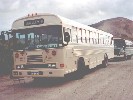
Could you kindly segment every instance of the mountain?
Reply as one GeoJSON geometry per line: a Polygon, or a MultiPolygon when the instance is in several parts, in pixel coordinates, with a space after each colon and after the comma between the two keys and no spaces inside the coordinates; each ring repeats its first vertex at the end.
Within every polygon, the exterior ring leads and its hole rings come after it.
{"type": "Polygon", "coordinates": [[[101,21],[95,24],[89,25],[90,26],[104,31],[109,33],[113,34],[114,37],[121,37],[121,38],[133,40],[133,21],[130,20],[126,18],[120,17],[116,17],[118,18],[114,18],[101,21]]]}

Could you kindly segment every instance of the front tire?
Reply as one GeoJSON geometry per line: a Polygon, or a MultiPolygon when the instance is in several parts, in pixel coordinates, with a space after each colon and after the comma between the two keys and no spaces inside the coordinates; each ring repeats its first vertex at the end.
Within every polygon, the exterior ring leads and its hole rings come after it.
{"type": "Polygon", "coordinates": [[[85,76],[85,63],[83,58],[80,58],[78,61],[77,69],[76,74],[76,79],[79,79],[83,78],[84,74],[85,76]]]}

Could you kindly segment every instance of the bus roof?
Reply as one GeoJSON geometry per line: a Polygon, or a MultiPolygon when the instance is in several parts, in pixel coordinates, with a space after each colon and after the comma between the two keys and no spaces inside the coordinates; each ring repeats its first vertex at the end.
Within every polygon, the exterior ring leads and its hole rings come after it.
{"type": "MultiPolygon", "coordinates": [[[[12,30],[23,29],[28,28],[39,27],[49,25],[68,25],[68,26],[80,28],[89,30],[90,31],[101,33],[108,34],[108,33],[98,29],[85,25],[72,20],[66,18],[59,15],[52,14],[48,13],[45,13],[41,14],[34,14],[23,17],[16,20],[14,22],[12,26],[12,30]],[[41,19],[39,18],[43,18],[46,23],[44,22],[43,24],[37,25],[30,25],[24,26],[24,22],[28,20],[29,21],[33,20],[33,21],[37,19],[41,19]],[[47,18],[49,17],[53,18],[52,22],[51,19],[47,18]]],[[[111,34],[110,34],[111,36],[113,35],[111,34]]]]}

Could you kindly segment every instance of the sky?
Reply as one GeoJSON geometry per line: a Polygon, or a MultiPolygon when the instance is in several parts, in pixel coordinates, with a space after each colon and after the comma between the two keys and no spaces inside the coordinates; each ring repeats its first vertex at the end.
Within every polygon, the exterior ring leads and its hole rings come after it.
{"type": "Polygon", "coordinates": [[[90,25],[98,22],[104,20],[117,17],[122,17],[127,18],[131,20],[133,20],[133,1],[131,0],[0,0],[0,31],[6,31],[11,29],[11,24],[12,26],[13,21],[21,17],[25,16],[29,14],[36,13],[49,13],[56,14],[81,23],[86,25],[90,25]]]}

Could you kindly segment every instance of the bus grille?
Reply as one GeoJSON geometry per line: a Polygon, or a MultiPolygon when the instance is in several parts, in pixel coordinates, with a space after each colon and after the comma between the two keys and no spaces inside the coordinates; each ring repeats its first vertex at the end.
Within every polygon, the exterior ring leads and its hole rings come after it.
{"type": "Polygon", "coordinates": [[[27,62],[43,62],[43,60],[42,55],[31,55],[27,56],[27,62]]]}

